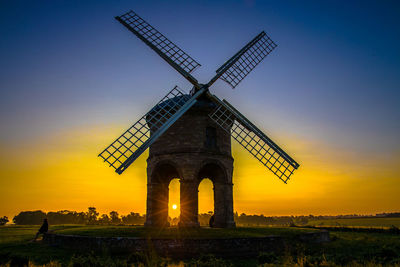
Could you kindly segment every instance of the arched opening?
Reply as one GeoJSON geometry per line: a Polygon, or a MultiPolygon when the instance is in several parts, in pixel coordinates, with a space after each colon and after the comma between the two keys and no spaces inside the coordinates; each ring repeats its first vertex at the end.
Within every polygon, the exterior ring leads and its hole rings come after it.
{"type": "Polygon", "coordinates": [[[180,182],[178,178],[175,178],[170,181],[169,186],[169,196],[168,211],[169,221],[171,226],[175,226],[178,225],[180,214],[180,182]]]}
{"type": "Polygon", "coordinates": [[[209,226],[210,219],[211,217],[214,213],[214,192],[213,183],[209,178],[206,178],[202,179],[198,187],[198,219],[200,226],[209,226]]]}
{"type": "MultiPolygon", "coordinates": [[[[217,162],[213,163],[208,163],[203,166],[200,170],[198,176],[198,181],[202,181],[205,177],[211,180],[213,185],[214,207],[213,227],[234,227],[235,225],[233,218],[233,206],[232,183],[228,177],[224,167],[217,162]]],[[[209,200],[211,197],[209,195],[209,200]]]]}
{"type": "Polygon", "coordinates": [[[179,175],[175,167],[168,163],[158,165],[152,172],[149,182],[147,186],[147,199],[146,226],[152,226],[163,227],[169,225],[168,221],[169,201],[169,189],[170,181],[175,178],[179,178],[179,175]]]}

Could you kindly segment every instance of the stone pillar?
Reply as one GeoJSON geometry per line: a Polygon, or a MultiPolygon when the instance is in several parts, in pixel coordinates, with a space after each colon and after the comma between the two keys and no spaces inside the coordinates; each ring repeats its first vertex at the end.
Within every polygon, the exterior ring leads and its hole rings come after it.
{"type": "Polygon", "coordinates": [[[184,180],[180,179],[180,203],[181,211],[180,216],[179,227],[199,227],[198,216],[198,185],[195,181],[191,180],[184,180]]]}
{"type": "MultiPolygon", "coordinates": [[[[233,159],[231,153],[231,135],[216,124],[208,115],[216,108],[216,104],[206,97],[201,97],[195,104],[149,147],[149,154],[147,171],[149,183],[147,217],[146,225],[166,225],[168,205],[168,196],[163,196],[161,204],[151,199],[155,198],[159,200],[162,195],[158,190],[152,188],[153,183],[168,183],[174,178],[180,178],[180,205],[181,213],[179,226],[186,227],[198,227],[198,186],[201,179],[208,178],[213,181],[215,189],[215,211],[216,227],[234,227],[233,214],[232,183],[233,159]],[[216,183],[231,183],[217,185],[216,183]]],[[[170,102],[161,103],[150,112],[155,114],[159,108],[164,108],[170,102]]],[[[184,100],[185,96],[177,96],[174,101],[184,100]]],[[[147,121],[148,125],[154,125],[155,121],[147,121]]],[[[148,115],[148,119],[154,118],[148,115]]]]}
{"type": "Polygon", "coordinates": [[[233,187],[233,183],[227,183],[215,182],[214,185],[214,227],[226,228],[230,228],[235,227],[235,224],[233,216],[233,193],[232,191],[233,187]]]}
{"type": "Polygon", "coordinates": [[[147,198],[146,219],[145,226],[150,227],[169,227],[168,216],[168,202],[169,198],[168,185],[164,183],[149,183],[147,186],[147,198]]]}

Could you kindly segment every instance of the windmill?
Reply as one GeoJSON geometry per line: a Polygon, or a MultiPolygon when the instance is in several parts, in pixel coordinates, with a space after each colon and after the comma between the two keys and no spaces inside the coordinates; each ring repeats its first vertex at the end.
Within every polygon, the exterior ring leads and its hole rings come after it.
{"type": "Polygon", "coordinates": [[[215,227],[234,227],[232,187],[233,159],[231,155],[231,136],[235,140],[285,183],[300,165],[265,134],[228,102],[210,93],[209,89],[219,78],[234,88],[277,46],[264,31],[260,33],[220,67],[213,78],[206,84],[199,83],[191,74],[200,64],[138,15],[132,10],[115,18],[161,57],[193,85],[190,94],[185,94],[176,86],[148,112],[98,155],[121,175],[146,149],[150,148],[147,171],[148,181],[146,226],[167,226],[168,208],[168,184],[171,179],[179,177],[181,181],[181,226],[198,226],[197,213],[198,208],[197,192],[199,181],[205,177],[212,179],[214,184],[215,214],[215,227]]]}

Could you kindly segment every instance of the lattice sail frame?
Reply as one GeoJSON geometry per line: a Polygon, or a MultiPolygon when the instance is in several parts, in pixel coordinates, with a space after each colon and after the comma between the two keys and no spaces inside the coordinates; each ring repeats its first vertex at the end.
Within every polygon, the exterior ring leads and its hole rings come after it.
{"type": "Polygon", "coordinates": [[[148,141],[151,135],[161,128],[169,119],[189,101],[191,97],[189,95],[185,94],[176,86],[149,111],[119,137],[110,145],[99,154],[100,157],[112,167],[118,170],[126,160],[134,154],[139,152],[138,150],[145,145],[148,141]]]}
{"type": "Polygon", "coordinates": [[[235,115],[233,110],[228,106],[220,102],[216,109],[208,116],[226,131],[231,134],[232,137],[266,167],[270,170],[280,179],[285,183],[289,180],[291,175],[300,166],[278,146],[256,127],[248,123],[245,118],[241,118],[241,114],[235,115]]]}
{"type": "MultiPolygon", "coordinates": [[[[196,102],[197,97],[206,92],[208,88],[219,78],[223,80],[234,88],[277,46],[263,31],[258,35],[218,69],[213,79],[205,86],[201,86],[190,73],[201,65],[139,16],[132,10],[123,15],[114,17],[158,54],[189,81],[194,85],[192,97],[185,95],[175,87],[150,111],[118,138],[99,155],[120,174],[163,133],[196,102]],[[177,96],[181,96],[179,101],[173,101],[177,96]]],[[[227,102],[218,100],[220,104],[213,114],[209,115],[213,120],[229,133],[247,150],[283,181],[286,183],[290,176],[299,165],[278,146],[227,102]]]]}
{"type": "Polygon", "coordinates": [[[171,60],[178,65],[184,70],[189,73],[190,73],[200,66],[200,64],[167,38],[138,15],[132,10],[116,18],[119,20],[126,23],[124,25],[130,29],[133,32],[140,38],[141,37],[148,41],[152,45],[171,60]]]}
{"type": "MultiPolygon", "coordinates": [[[[235,63],[222,74],[220,78],[226,82],[234,88],[260,63],[264,58],[274,50],[277,46],[270,38],[265,32],[262,32],[258,40],[241,55],[238,56],[235,63]]],[[[222,66],[219,70],[223,68],[222,66]]]]}

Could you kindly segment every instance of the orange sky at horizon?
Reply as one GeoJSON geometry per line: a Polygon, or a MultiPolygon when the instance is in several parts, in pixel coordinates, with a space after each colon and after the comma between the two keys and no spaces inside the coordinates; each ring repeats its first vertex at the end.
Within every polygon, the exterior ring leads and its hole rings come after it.
{"type": "MultiPolygon", "coordinates": [[[[278,46],[233,90],[220,78],[210,89],[211,93],[229,102],[300,164],[288,184],[284,183],[232,139],[232,152],[234,159],[233,188],[234,212],[251,214],[276,215],[306,215],[373,214],[385,212],[400,212],[400,60],[400,5],[396,2],[369,1],[364,3],[350,1],[345,4],[335,1],[288,2],[274,1],[122,1],[3,1],[0,9],[2,25],[0,72],[0,217],[7,216],[10,220],[21,211],[39,210],[48,211],[68,210],[82,212],[93,206],[102,214],[115,210],[123,215],[133,212],[146,213],[146,160],[149,152],[144,152],[121,176],[96,156],[152,107],[176,85],[187,94],[193,86],[162,59],[114,18],[132,9],[203,66],[190,73],[200,83],[207,83],[226,61],[263,30],[278,46]]],[[[199,212],[213,211],[212,183],[205,179],[199,187],[199,212]]],[[[179,182],[175,180],[170,185],[170,215],[179,216],[179,182]],[[172,210],[172,204],[177,204],[178,210],[172,210]]]]}
{"type": "MultiPolygon", "coordinates": [[[[0,171],[1,177],[7,177],[0,180],[0,216],[8,216],[10,220],[20,211],[35,210],[51,211],[64,210],[86,211],[89,206],[95,206],[101,214],[115,210],[122,214],[133,212],[145,213],[146,205],[146,160],[148,153],[142,155],[121,175],[116,174],[113,169],[104,164],[97,154],[121,132],[123,125],[93,125],[53,133],[28,142],[1,144],[2,148],[0,156],[4,166],[0,171]]],[[[234,210],[239,213],[273,215],[344,214],[370,214],[399,211],[400,190],[397,184],[396,166],[400,165],[400,153],[393,155],[368,154],[363,156],[353,151],[347,151],[341,147],[336,148],[329,145],[282,134],[271,137],[301,164],[300,168],[294,174],[288,184],[284,184],[234,141],[232,148],[234,159],[234,210]]],[[[200,184],[199,200],[200,212],[206,212],[213,209],[212,191],[212,184],[209,180],[200,184]]],[[[172,216],[179,215],[179,182],[174,182],[171,190],[169,207],[177,203],[178,209],[170,212],[172,216]]]]}

